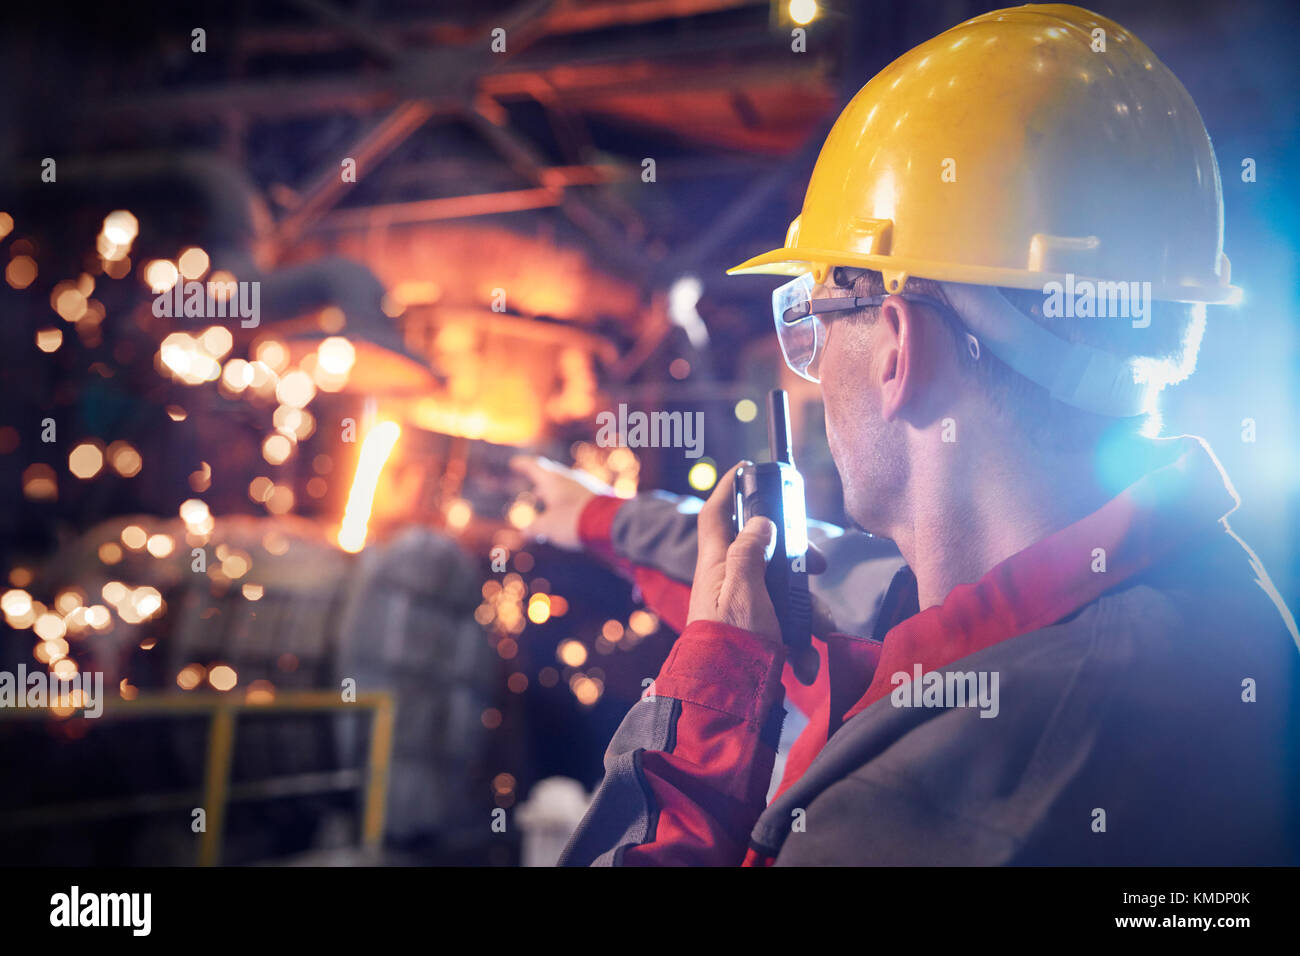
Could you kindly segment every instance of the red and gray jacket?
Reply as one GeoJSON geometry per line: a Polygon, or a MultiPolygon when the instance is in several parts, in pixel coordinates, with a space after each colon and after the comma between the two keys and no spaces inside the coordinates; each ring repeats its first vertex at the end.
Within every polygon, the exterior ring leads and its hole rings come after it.
{"type": "Polygon", "coordinates": [[[823,662],[815,685],[802,687],[785,666],[784,649],[744,630],[712,622],[684,623],[694,556],[694,517],[664,494],[593,501],[582,514],[579,531],[588,547],[624,568],[666,622],[682,631],[653,684],[628,714],[606,750],[604,779],[561,859],[562,865],[696,865],[1299,864],[1300,851],[1300,634],[1262,566],[1225,520],[1238,501],[1212,454],[1198,438],[1153,441],[1145,475],[1096,512],[1008,558],[976,582],[957,586],[939,606],[918,611],[914,577],[888,543],[857,534],[813,534],[832,568],[812,585],[849,633],[814,639],[823,662]],[[808,720],[787,754],[775,797],[767,799],[787,704],[808,720]]]}

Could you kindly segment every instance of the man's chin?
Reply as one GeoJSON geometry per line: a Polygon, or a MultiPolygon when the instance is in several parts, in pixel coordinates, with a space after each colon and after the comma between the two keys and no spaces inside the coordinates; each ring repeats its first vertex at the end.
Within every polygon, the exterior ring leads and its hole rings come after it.
{"type": "Polygon", "coordinates": [[[846,498],[846,516],[848,520],[848,527],[853,530],[868,534],[874,537],[889,537],[884,533],[883,525],[878,516],[871,515],[867,509],[854,506],[852,499],[846,498]]]}

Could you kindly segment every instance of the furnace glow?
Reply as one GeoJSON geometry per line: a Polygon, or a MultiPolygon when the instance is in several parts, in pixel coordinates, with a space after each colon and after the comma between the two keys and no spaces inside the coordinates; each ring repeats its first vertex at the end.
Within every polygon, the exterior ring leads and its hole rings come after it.
{"type": "Polygon", "coordinates": [[[393,422],[385,421],[376,424],[367,434],[362,444],[356,472],[337,539],[340,547],[350,553],[358,553],[364,546],[375,493],[379,477],[401,433],[400,426],[393,422]]]}

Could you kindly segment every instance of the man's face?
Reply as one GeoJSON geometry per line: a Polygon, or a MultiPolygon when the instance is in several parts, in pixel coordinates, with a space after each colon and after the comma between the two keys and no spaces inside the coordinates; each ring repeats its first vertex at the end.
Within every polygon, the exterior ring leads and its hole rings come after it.
{"type": "MultiPolygon", "coordinates": [[[[870,532],[887,536],[898,517],[896,513],[907,470],[899,423],[883,421],[877,364],[879,349],[875,347],[882,329],[878,308],[871,308],[831,320],[819,367],[829,448],[842,481],[847,515],[858,525],[870,532]]],[[[830,284],[817,286],[813,297],[835,297],[849,294],[849,290],[830,284]]]]}

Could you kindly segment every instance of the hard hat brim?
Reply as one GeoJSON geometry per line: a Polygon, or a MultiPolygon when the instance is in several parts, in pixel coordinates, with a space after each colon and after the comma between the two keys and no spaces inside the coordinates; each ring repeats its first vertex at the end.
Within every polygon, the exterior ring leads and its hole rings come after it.
{"type": "MultiPolygon", "coordinates": [[[[827,249],[782,247],[755,256],[727,270],[727,275],[772,275],[797,276],[823,266],[840,266],[861,268],[882,272],[888,291],[899,291],[910,276],[940,281],[999,287],[1042,290],[1048,282],[1066,283],[1067,274],[981,266],[973,266],[884,255],[839,252],[827,249]]],[[[1231,305],[1241,302],[1242,289],[1227,283],[1215,286],[1195,285],[1173,285],[1152,283],[1151,298],[1163,301],[1231,305]]],[[[1074,274],[1073,281],[1107,282],[1132,280],[1074,274]]]]}

